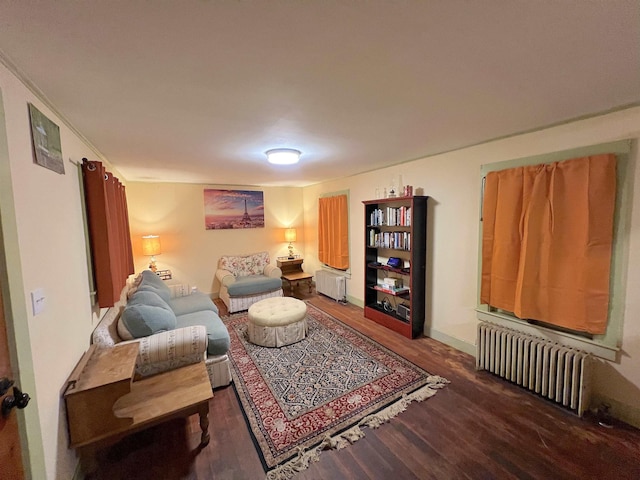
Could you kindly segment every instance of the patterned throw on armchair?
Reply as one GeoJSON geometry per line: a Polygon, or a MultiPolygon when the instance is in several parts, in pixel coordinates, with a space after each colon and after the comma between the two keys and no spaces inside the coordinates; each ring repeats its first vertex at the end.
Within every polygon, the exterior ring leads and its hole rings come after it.
{"type": "Polygon", "coordinates": [[[216,277],[220,282],[220,297],[226,305],[230,313],[246,310],[254,303],[266,298],[283,296],[281,275],[282,271],[276,266],[271,264],[268,252],[261,252],[253,254],[238,256],[222,256],[219,261],[216,277]]]}

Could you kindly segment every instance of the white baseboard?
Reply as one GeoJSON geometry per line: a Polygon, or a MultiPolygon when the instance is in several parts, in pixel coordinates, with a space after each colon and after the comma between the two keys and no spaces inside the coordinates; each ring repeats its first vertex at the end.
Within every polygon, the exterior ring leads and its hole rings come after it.
{"type": "Polygon", "coordinates": [[[612,417],[620,420],[636,428],[640,428],[640,409],[620,402],[620,401],[613,399],[596,392],[592,392],[591,405],[592,410],[596,409],[603,404],[608,404],[610,408],[609,412],[612,417]]]}
{"type": "Polygon", "coordinates": [[[476,351],[476,346],[474,345],[441,332],[432,329],[428,332],[425,332],[425,335],[449,346],[475,357],[476,351]]]}

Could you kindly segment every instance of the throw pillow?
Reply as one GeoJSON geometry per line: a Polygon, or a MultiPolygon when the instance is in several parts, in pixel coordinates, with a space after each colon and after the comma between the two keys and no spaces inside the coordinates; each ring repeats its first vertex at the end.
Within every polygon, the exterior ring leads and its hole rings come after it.
{"type": "Polygon", "coordinates": [[[158,332],[171,330],[176,328],[176,316],[172,310],[168,305],[157,293],[138,289],[131,297],[124,309],[118,322],[118,334],[125,340],[144,337],[151,335],[158,332]]]}

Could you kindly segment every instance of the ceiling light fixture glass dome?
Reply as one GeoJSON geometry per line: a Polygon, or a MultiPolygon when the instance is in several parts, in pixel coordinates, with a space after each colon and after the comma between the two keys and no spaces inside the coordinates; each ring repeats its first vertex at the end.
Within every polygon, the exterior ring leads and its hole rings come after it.
{"type": "Polygon", "coordinates": [[[299,150],[288,148],[269,149],[266,153],[269,163],[279,165],[289,165],[297,163],[299,160],[301,153],[299,150]]]}

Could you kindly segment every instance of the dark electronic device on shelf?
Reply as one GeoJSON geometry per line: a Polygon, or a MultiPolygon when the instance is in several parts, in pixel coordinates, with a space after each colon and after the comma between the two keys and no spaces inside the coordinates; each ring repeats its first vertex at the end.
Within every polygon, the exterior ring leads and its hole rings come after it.
{"type": "Polygon", "coordinates": [[[399,304],[397,308],[397,314],[402,318],[407,321],[410,321],[410,307],[407,306],[403,304],[399,304]]]}
{"type": "Polygon", "coordinates": [[[401,259],[397,257],[390,257],[388,260],[387,265],[394,268],[402,268],[403,264],[401,259]]]}

